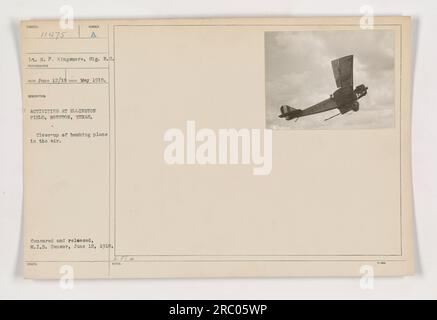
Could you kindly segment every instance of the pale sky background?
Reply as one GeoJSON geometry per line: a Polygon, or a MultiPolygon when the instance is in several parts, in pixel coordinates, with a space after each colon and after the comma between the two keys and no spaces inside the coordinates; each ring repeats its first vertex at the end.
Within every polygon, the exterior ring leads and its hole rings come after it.
{"type": "Polygon", "coordinates": [[[316,31],[284,32],[265,32],[266,71],[266,127],[273,129],[326,129],[383,128],[394,126],[394,32],[386,30],[361,30],[357,31],[316,31]],[[296,123],[294,120],[288,121],[278,117],[281,105],[286,104],[299,109],[304,109],[325,99],[337,89],[330,61],[350,54],[354,54],[354,87],[360,84],[365,84],[368,88],[368,95],[359,100],[360,108],[358,112],[350,112],[327,121],[323,120],[339,112],[337,109],[322,113],[300,118],[296,123]]]}

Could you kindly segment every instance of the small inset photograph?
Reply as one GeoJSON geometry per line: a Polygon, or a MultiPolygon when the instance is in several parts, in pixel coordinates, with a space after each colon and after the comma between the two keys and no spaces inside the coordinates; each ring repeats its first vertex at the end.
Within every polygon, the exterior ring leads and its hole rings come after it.
{"type": "Polygon", "coordinates": [[[366,129],[394,127],[395,81],[395,45],[394,32],[390,30],[370,30],[265,32],[266,112],[266,129],[366,129]]]}

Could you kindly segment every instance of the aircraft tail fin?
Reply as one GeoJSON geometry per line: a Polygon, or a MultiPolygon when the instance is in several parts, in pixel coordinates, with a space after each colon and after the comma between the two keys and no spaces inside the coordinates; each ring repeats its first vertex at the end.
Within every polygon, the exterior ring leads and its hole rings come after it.
{"type": "Polygon", "coordinates": [[[296,118],[300,115],[301,111],[300,109],[296,109],[287,105],[282,105],[280,108],[281,114],[278,116],[281,118],[286,118],[286,120],[290,120],[296,118]]]}
{"type": "Polygon", "coordinates": [[[280,107],[281,115],[278,117],[286,117],[287,115],[288,114],[292,112],[293,111],[298,110],[287,105],[283,105],[280,107]]]}

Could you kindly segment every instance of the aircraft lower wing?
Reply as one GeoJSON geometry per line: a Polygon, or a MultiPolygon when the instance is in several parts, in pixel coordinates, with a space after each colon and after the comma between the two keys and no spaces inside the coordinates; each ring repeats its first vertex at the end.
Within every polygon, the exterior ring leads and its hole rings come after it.
{"type": "Polygon", "coordinates": [[[342,87],[353,86],[353,55],[349,55],[332,61],[331,62],[336,84],[338,88],[342,87]]]}
{"type": "Polygon", "coordinates": [[[303,110],[301,116],[305,116],[314,114],[334,109],[338,108],[337,104],[333,98],[329,98],[319,103],[307,108],[303,110]]]}

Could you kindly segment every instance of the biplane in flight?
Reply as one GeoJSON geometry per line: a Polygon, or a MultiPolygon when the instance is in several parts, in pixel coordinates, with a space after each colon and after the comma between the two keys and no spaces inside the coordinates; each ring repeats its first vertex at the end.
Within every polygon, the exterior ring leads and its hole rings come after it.
{"type": "Polygon", "coordinates": [[[287,120],[297,119],[301,117],[315,114],[335,109],[339,109],[339,113],[324,120],[325,121],[342,114],[352,111],[357,112],[359,109],[359,104],[358,100],[367,94],[367,87],[363,84],[362,84],[353,89],[353,55],[350,55],[331,61],[335,81],[338,89],[327,99],[305,109],[296,109],[286,105],[282,105],[280,108],[281,114],[278,116],[287,120]]]}

